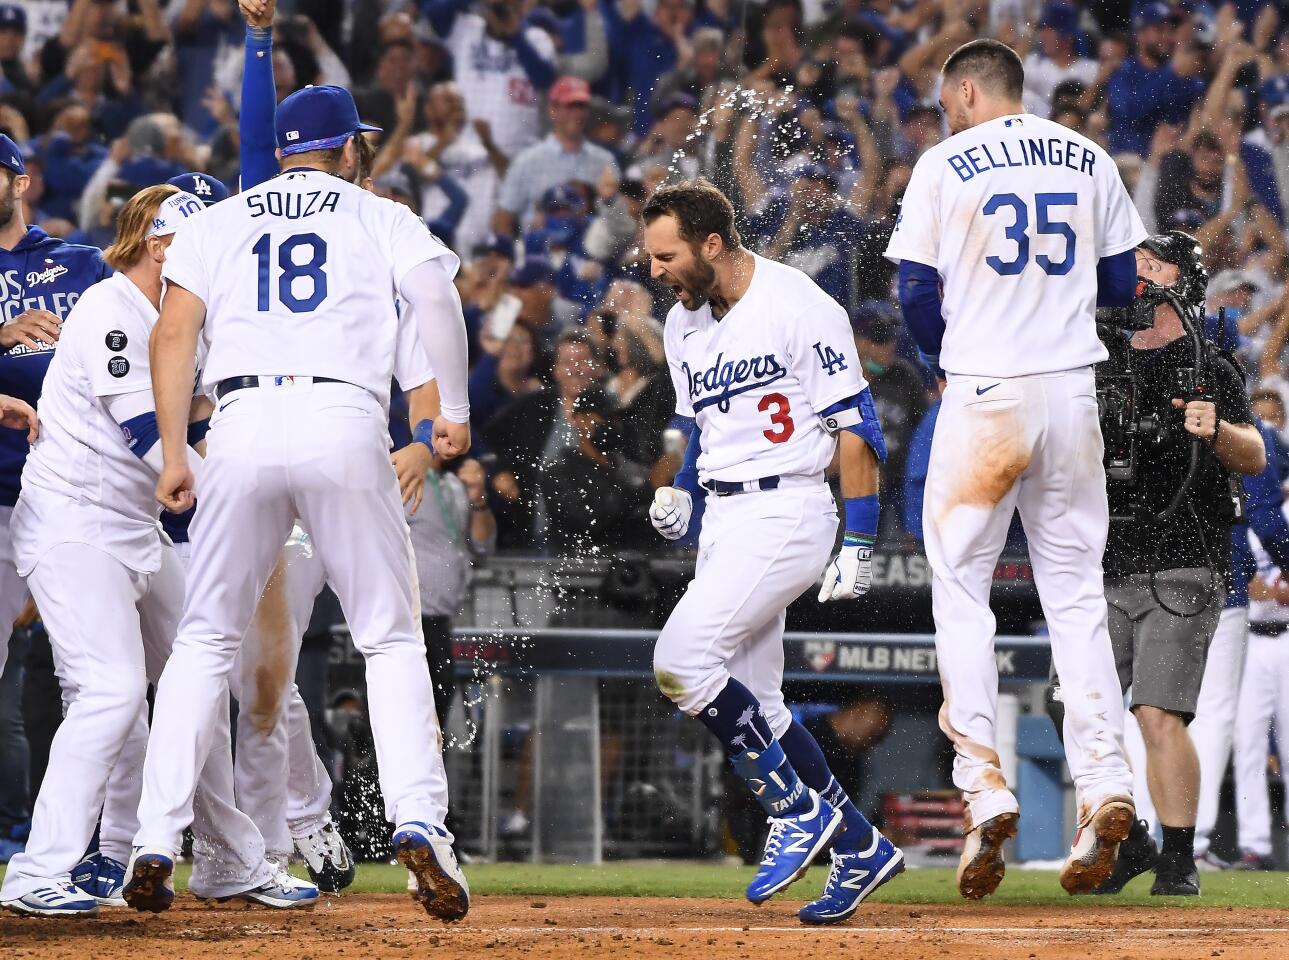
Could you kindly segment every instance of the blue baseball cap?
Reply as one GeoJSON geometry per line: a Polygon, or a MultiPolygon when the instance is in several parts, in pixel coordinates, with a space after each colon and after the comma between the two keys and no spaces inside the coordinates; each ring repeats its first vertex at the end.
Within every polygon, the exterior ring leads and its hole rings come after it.
{"type": "Polygon", "coordinates": [[[1078,34],[1079,12],[1077,8],[1067,3],[1056,2],[1050,4],[1044,9],[1037,26],[1041,28],[1049,28],[1064,36],[1074,36],[1078,34]]]}
{"type": "Polygon", "coordinates": [[[1171,6],[1161,0],[1154,0],[1141,5],[1136,11],[1134,17],[1134,24],[1138,26],[1148,26],[1161,24],[1177,19],[1177,15],[1171,6]]]}
{"type": "Polygon", "coordinates": [[[173,177],[165,182],[195,196],[207,207],[226,199],[230,196],[230,191],[221,181],[205,173],[199,172],[190,172],[173,177]]]}
{"type": "Polygon", "coordinates": [[[555,270],[551,263],[543,258],[530,257],[523,265],[512,271],[509,281],[512,286],[524,288],[533,286],[541,283],[552,283],[555,278],[555,270]]]}
{"type": "Polygon", "coordinates": [[[27,26],[27,16],[25,8],[20,5],[11,3],[2,3],[0,7],[0,30],[14,30],[26,34],[27,26]]]}
{"type": "Polygon", "coordinates": [[[278,147],[283,156],[309,151],[333,149],[341,146],[359,132],[382,132],[382,128],[362,123],[359,119],[356,105],[350,92],[342,87],[331,85],[307,86],[285,98],[277,109],[275,127],[278,147]]]}
{"type": "Polygon", "coordinates": [[[26,175],[26,167],[22,152],[16,143],[8,135],[0,134],[0,165],[19,175],[26,175]]]}

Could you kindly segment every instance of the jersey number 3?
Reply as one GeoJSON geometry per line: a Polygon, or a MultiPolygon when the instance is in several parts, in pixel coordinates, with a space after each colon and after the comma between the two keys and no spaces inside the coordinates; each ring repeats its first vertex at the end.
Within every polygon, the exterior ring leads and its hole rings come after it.
{"type": "MultiPolygon", "coordinates": [[[[996,256],[986,257],[986,263],[1001,276],[1013,276],[1022,273],[1030,258],[1030,239],[1027,231],[1030,221],[1029,208],[1021,198],[1011,192],[992,195],[981,210],[986,217],[998,214],[1005,208],[1011,208],[1013,223],[1004,230],[1004,237],[1015,244],[1015,256],[1008,261],[996,256]]],[[[1074,265],[1076,237],[1069,222],[1051,219],[1050,207],[1077,205],[1078,197],[1076,193],[1039,193],[1034,197],[1037,217],[1036,234],[1062,237],[1065,241],[1064,253],[1060,260],[1055,260],[1042,253],[1033,259],[1048,275],[1059,276],[1068,274],[1074,265]]]]}
{"type": "MultiPolygon", "coordinates": [[[[328,295],[328,280],[324,268],[327,256],[327,243],[313,232],[290,236],[277,249],[277,263],[279,270],[277,281],[278,300],[293,313],[314,311],[328,295]],[[298,248],[306,248],[300,253],[307,259],[298,263],[298,248]]],[[[271,309],[272,238],[268,233],[261,236],[252,249],[257,259],[258,291],[258,310],[263,312],[271,309]]]]}
{"type": "Polygon", "coordinates": [[[758,404],[758,411],[765,413],[773,407],[775,411],[770,414],[770,421],[774,425],[774,429],[763,430],[763,435],[772,443],[777,444],[787,442],[795,431],[795,425],[790,415],[790,406],[787,397],[780,393],[771,393],[762,397],[758,404]]]}

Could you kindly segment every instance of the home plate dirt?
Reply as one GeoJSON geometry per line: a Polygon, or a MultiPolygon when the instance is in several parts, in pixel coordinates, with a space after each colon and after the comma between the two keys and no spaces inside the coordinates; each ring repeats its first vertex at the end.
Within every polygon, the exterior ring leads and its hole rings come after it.
{"type": "Polygon", "coordinates": [[[1074,905],[1067,908],[992,907],[988,905],[921,906],[872,904],[841,927],[810,928],[797,923],[793,902],[757,908],[724,900],[572,897],[488,897],[477,900],[466,922],[449,926],[438,924],[402,895],[361,895],[327,899],[310,912],[290,913],[230,906],[208,907],[182,895],[174,908],[159,917],[111,909],[95,920],[69,921],[0,916],[0,952],[5,958],[36,957],[52,960],[171,960],[176,957],[225,960],[252,957],[316,960],[422,957],[523,958],[533,960],[618,956],[704,960],[774,956],[791,960],[836,960],[842,954],[888,960],[943,957],[1036,960],[1181,960],[1185,958],[1236,960],[1289,956],[1289,929],[1284,912],[1259,908],[1152,909],[1074,905]]]}

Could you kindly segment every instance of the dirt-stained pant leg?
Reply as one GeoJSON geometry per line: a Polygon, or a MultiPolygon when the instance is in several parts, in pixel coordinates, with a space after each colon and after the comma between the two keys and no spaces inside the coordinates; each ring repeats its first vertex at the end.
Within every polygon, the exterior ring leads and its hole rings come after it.
{"type": "Polygon", "coordinates": [[[1111,795],[1131,797],[1131,776],[1122,755],[1122,705],[1107,631],[1101,567],[1108,517],[1092,375],[1089,371],[1006,379],[952,376],[945,393],[932,447],[924,509],[927,553],[933,572],[933,596],[938,662],[945,693],[940,723],[956,749],[954,780],[968,802],[968,827],[1018,807],[1003,778],[996,751],[995,723],[998,683],[994,647],[995,621],[988,604],[992,576],[1014,509],[1020,507],[1066,705],[1065,742],[1082,809],[1111,795]]]}
{"type": "Polygon", "coordinates": [[[1019,807],[1004,780],[996,750],[994,725],[999,687],[994,645],[996,622],[988,603],[993,575],[1015,507],[1018,479],[1028,465],[1030,451],[1019,384],[1015,381],[983,381],[984,392],[978,394],[976,381],[956,377],[947,385],[935,429],[928,470],[923,518],[926,550],[933,575],[933,613],[936,625],[937,660],[944,693],[939,724],[955,747],[954,784],[963,792],[967,807],[967,828],[1019,807]]]}
{"type": "Polygon", "coordinates": [[[1030,464],[1021,479],[1017,504],[1025,530],[1036,583],[1048,628],[1054,665],[1061,679],[1065,707],[1064,740],[1067,761],[1075,786],[1079,825],[1084,824],[1101,804],[1111,798],[1131,799],[1133,783],[1123,749],[1124,704],[1109,634],[1102,561],[1110,524],[1094,376],[1090,369],[1024,378],[1027,408],[1033,440],[1030,464]]]}

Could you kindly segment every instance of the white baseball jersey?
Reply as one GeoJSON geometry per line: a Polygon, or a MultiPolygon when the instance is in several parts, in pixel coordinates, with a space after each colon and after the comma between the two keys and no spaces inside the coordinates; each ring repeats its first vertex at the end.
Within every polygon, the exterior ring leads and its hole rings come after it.
{"type": "Polygon", "coordinates": [[[58,348],[45,379],[40,402],[40,433],[24,468],[21,497],[12,521],[18,571],[25,577],[43,554],[58,544],[76,542],[94,545],[134,570],[148,574],[158,570],[162,542],[154,497],[155,473],[130,450],[130,441],[107,408],[107,398],[151,390],[148,341],[159,314],[139,288],[122,274],[116,274],[87,289],[64,322],[58,348]]]}
{"type": "MultiPolygon", "coordinates": [[[[401,320],[394,302],[406,273],[423,262],[434,260],[452,277],[460,262],[406,206],[379,197],[337,177],[308,169],[287,172],[198,214],[196,227],[180,232],[168,251],[163,278],[188,290],[205,302],[207,313],[203,334],[207,353],[201,376],[206,393],[225,378],[250,375],[328,377],[364,387],[387,405],[401,323],[408,323],[409,310],[401,320]]],[[[405,385],[416,385],[411,375],[405,385]]]]}
{"type": "Polygon", "coordinates": [[[833,458],[837,441],[820,423],[819,415],[830,405],[859,393],[866,386],[855,351],[853,335],[845,310],[801,271],[755,254],[755,268],[747,292],[719,322],[707,304],[692,312],[678,302],[668,314],[664,335],[665,350],[677,397],[677,413],[696,419],[701,431],[702,452],[697,464],[700,480],[747,481],[774,475],[813,475],[823,472],[833,458]]]}
{"type": "Polygon", "coordinates": [[[976,376],[1011,377],[1075,369],[1104,360],[1108,354],[1095,333],[1098,260],[1135,248],[1148,235],[1109,155],[1091,140],[1059,124],[1028,114],[995,119],[953,136],[928,150],[916,163],[886,255],[892,261],[909,260],[936,268],[943,283],[943,315],[946,325],[940,357],[940,365],[949,373],[976,376]]]}
{"type": "MultiPolygon", "coordinates": [[[[466,96],[466,109],[471,119],[484,119],[489,123],[494,141],[502,152],[513,158],[519,151],[537,141],[542,125],[538,96],[512,45],[488,35],[484,18],[477,13],[461,13],[456,18],[445,42],[452,54],[456,81],[466,96]]],[[[553,64],[557,58],[554,44],[549,34],[537,27],[525,27],[523,36],[542,58],[553,64]]]]}
{"type": "MultiPolygon", "coordinates": [[[[1276,624],[1289,622],[1289,607],[1271,599],[1255,600],[1250,598],[1248,610],[1249,623],[1276,624]]],[[[1270,586],[1285,575],[1277,567],[1262,545],[1256,533],[1250,528],[1247,535],[1257,567],[1257,577],[1270,586]]],[[[1284,510],[1289,517],[1289,506],[1284,510]]]]}

